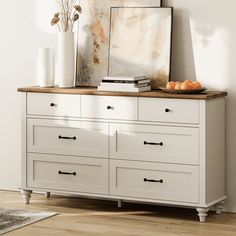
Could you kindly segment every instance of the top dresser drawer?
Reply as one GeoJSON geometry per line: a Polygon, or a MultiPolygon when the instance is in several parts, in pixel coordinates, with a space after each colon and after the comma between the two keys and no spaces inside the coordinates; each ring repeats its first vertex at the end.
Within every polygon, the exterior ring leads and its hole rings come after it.
{"type": "Polygon", "coordinates": [[[57,116],[65,116],[76,117],[80,117],[80,95],[58,94],[53,94],[33,93],[28,93],[27,96],[27,114],[32,115],[36,115],[57,116]]]}
{"type": "Polygon", "coordinates": [[[86,95],[82,95],[81,98],[81,117],[89,118],[108,119],[114,119],[133,120],[137,120],[138,118],[138,98],[136,97],[128,97],[106,96],[100,96],[86,95]]]}
{"type": "Polygon", "coordinates": [[[168,122],[179,123],[190,123],[195,124],[199,123],[199,101],[195,100],[175,99],[164,99],[158,98],[160,99],[146,98],[139,98],[139,120],[144,121],[168,122]]]}

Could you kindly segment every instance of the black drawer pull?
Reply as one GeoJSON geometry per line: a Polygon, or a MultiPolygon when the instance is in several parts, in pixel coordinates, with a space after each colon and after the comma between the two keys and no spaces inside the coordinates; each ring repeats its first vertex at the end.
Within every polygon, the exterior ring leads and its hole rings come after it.
{"type": "Polygon", "coordinates": [[[107,110],[113,110],[114,108],[115,107],[109,106],[107,106],[107,110]]]}
{"type": "Polygon", "coordinates": [[[73,173],[68,172],[58,171],[58,174],[63,175],[74,175],[75,177],[76,173],[77,172],[71,172],[73,173]]]}
{"type": "Polygon", "coordinates": [[[167,112],[170,112],[170,109],[166,108],[165,111],[165,112],[169,113],[167,112]]]}
{"type": "Polygon", "coordinates": [[[164,182],[161,178],[160,180],[156,180],[144,178],[144,182],[148,182],[159,183],[163,183],[164,182]]]}
{"type": "Polygon", "coordinates": [[[52,107],[55,107],[57,105],[54,103],[50,103],[51,108],[52,107]]]}
{"type": "Polygon", "coordinates": [[[155,146],[153,145],[159,146],[163,146],[163,142],[157,143],[154,142],[150,142],[144,141],[144,145],[151,145],[155,146]]]}
{"type": "Polygon", "coordinates": [[[59,135],[58,137],[59,139],[72,140],[76,140],[76,139],[75,135],[74,137],[66,137],[59,135]]]}

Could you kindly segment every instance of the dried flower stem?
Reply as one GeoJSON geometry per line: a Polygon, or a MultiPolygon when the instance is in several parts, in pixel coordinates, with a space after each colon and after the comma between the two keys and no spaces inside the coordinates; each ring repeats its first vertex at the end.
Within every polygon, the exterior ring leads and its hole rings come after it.
{"type": "Polygon", "coordinates": [[[58,13],[54,14],[54,16],[51,22],[52,26],[53,25],[57,24],[59,31],[65,31],[63,32],[69,31],[73,31],[74,24],[79,18],[79,14],[81,14],[81,7],[78,5],[74,5],[76,4],[76,0],[57,0],[57,2],[60,8],[60,13],[58,13]]]}

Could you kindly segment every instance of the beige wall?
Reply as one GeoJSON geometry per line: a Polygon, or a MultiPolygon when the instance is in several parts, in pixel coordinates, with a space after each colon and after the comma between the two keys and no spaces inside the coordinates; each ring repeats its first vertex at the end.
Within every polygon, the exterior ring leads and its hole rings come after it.
{"type": "MultiPolygon", "coordinates": [[[[206,86],[213,89],[226,90],[230,93],[227,100],[227,193],[229,197],[227,204],[227,210],[236,212],[236,180],[235,176],[236,170],[236,126],[235,122],[236,118],[236,72],[235,68],[236,56],[236,27],[234,23],[236,4],[236,0],[228,0],[224,2],[219,0],[164,0],[165,5],[173,5],[175,9],[174,18],[173,47],[172,66],[172,79],[181,81],[186,79],[199,80],[206,86]]],[[[20,104],[20,96],[16,92],[17,87],[26,85],[35,84],[35,77],[36,71],[35,66],[36,62],[37,48],[41,46],[55,46],[55,32],[49,25],[51,14],[55,10],[54,0],[10,0],[1,0],[0,17],[0,81],[2,89],[0,95],[1,114],[0,131],[0,189],[16,189],[20,184],[20,104]]]]}

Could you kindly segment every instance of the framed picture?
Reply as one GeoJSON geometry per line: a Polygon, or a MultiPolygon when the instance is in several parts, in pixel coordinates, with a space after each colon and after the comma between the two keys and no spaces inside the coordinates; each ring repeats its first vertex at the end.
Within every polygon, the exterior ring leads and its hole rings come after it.
{"type": "Polygon", "coordinates": [[[132,8],[117,8],[111,8],[110,46],[109,49],[109,75],[114,76],[145,76],[151,80],[151,85],[153,89],[163,86],[169,81],[170,71],[171,42],[172,20],[172,8],[166,8],[146,7],[142,8],[138,7],[132,8]]]}
{"type": "Polygon", "coordinates": [[[76,82],[76,86],[97,86],[103,77],[107,75],[116,69],[113,70],[111,65],[115,61],[112,59],[118,52],[118,50],[114,51],[115,50],[110,51],[111,44],[110,37],[118,33],[117,29],[111,21],[112,19],[116,22],[116,13],[115,8],[119,9],[124,8],[149,8],[158,9],[162,1],[158,0],[84,0],[80,0],[80,4],[83,10],[83,13],[80,18],[78,32],[78,50],[77,59],[76,82]],[[111,33],[111,27],[113,30],[111,33]]]}

